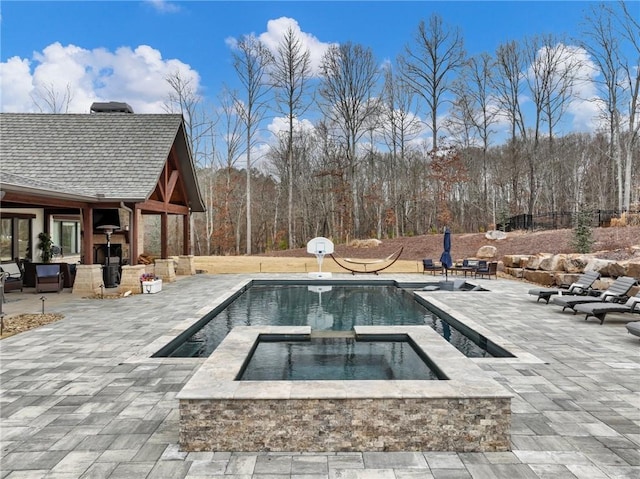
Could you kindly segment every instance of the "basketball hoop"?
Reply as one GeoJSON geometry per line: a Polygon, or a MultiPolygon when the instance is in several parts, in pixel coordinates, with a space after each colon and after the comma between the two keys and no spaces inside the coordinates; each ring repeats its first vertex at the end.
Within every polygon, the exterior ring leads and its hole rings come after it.
{"type": "Polygon", "coordinates": [[[307,252],[316,256],[320,271],[308,273],[310,277],[319,278],[331,278],[332,276],[331,272],[325,273],[322,272],[322,265],[323,259],[326,254],[332,254],[334,251],[334,246],[331,240],[323,237],[315,237],[307,243],[307,252]]]}

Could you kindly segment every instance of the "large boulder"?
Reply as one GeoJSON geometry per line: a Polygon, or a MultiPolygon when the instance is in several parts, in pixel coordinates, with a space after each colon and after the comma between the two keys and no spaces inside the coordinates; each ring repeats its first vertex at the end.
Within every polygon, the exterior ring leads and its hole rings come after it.
{"type": "Polygon", "coordinates": [[[481,247],[480,248],[475,256],[478,258],[484,258],[486,259],[495,258],[495,257],[497,253],[497,248],[494,246],[486,245],[481,247]]]}
{"type": "Polygon", "coordinates": [[[554,276],[556,285],[565,285],[567,286],[572,284],[576,282],[580,275],[579,274],[565,273],[556,273],[554,276]]]}
{"type": "Polygon", "coordinates": [[[490,230],[485,233],[485,238],[491,240],[502,240],[506,238],[507,237],[507,233],[497,230],[490,230]]]}
{"type": "Polygon", "coordinates": [[[532,270],[538,270],[542,261],[549,258],[554,255],[547,253],[538,253],[538,254],[530,256],[525,268],[532,270]]]}
{"type": "Polygon", "coordinates": [[[537,270],[530,270],[528,269],[523,271],[523,277],[528,281],[543,285],[544,286],[552,286],[556,284],[555,274],[549,272],[537,270]]]}
{"type": "Polygon", "coordinates": [[[607,277],[611,277],[616,278],[620,276],[624,276],[626,273],[625,267],[615,261],[595,258],[592,258],[591,260],[585,268],[586,271],[591,271],[591,270],[599,272],[602,276],[607,277]]]}
{"type": "Polygon", "coordinates": [[[520,268],[521,266],[522,256],[520,255],[504,255],[502,259],[503,263],[506,268],[520,268]]]}
{"type": "Polygon", "coordinates": [[[555,254],[557,255],[552,255],[541,258],[538,265],[538,269],[545,271],[560,271],[564,270],[564,261],[567,255],[555,254]]]}
{"type": "Polygon", "coordinates": [[[625,276],[630,276],[640,280],[640,259],[632,259],[621,264],[625,267],[625,276]]]}
{"type": "Polygon", "coordinates": [[[585,271],[589,263],[593,258],[593,256],[572,254],[573,255],[566,255],[563,266],[564,271],[571,273],[581,273],[585,271]]]}

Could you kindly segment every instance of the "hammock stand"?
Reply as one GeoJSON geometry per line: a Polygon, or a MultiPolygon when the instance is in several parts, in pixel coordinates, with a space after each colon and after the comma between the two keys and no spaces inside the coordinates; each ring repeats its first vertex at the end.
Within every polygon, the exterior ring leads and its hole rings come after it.
{"type": "Polygon", "coordinates": [[[378,272],[388,268],[398,260],[403,250],[403,246],[400,249],[385,258],[377,260],[362,260],[351,258],[343,258],[335,255],[335,253],[330,255],[334,262],[344,269],[349,270],[354,276],[356,273],[363,274],[378,274],[378,272]],[[348,265],[357,265],[357,267],[352,267],[348,265]]]}

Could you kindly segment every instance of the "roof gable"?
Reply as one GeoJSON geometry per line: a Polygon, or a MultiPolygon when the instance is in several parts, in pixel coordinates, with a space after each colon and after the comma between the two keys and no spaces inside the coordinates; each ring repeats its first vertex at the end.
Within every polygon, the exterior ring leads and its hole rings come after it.
{"type": "Polygon", "coordinates": [[[195,170],[184,132],[182,115],[176,114],[138,114],[116,113],[74,114],[20,114],[2,113],[0,117],[0,160],[2,164],[3,180],[10,175],[17,175],[26,182],[40,182],[52,185],[67,185],[71,189],[104,201],[143,201],[150,197],[154,190],[173,146],[175,145],[181,174],[186,187],[188,200],[193,211],[205,211],[195,176],[195,170]]]}

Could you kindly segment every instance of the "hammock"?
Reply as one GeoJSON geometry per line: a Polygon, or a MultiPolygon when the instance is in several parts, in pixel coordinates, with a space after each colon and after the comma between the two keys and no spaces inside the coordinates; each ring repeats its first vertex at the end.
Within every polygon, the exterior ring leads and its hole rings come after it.
{"type": "Polygon", "coordinates": [[[400,249],[383,259],[371,260],[363,260],[355,258],[343,258],[336,255],[335,253],[330,255],[334,262],[344,269],[349,270],[352,274],[361,273],[369,273],[378,274],[378,272],[387,268],[394,264],[399,258],[403,250],[403,246],[400,249]],[[358,265],[353,267],[348,265],[358,265]]]}

